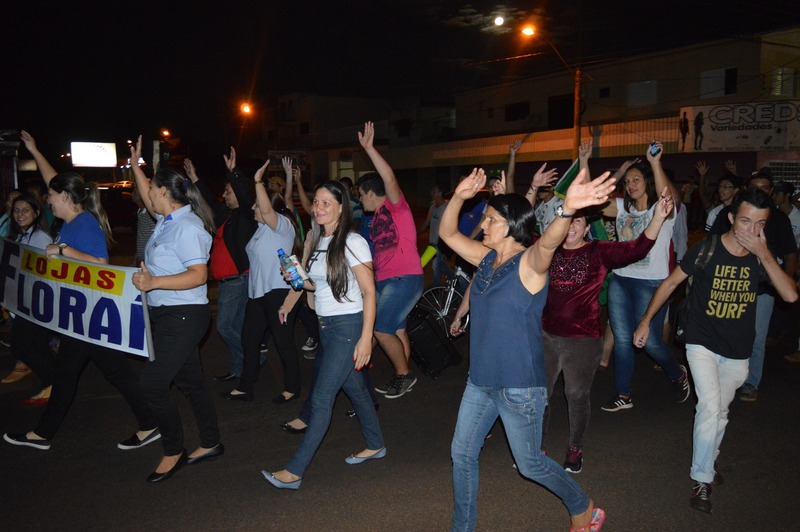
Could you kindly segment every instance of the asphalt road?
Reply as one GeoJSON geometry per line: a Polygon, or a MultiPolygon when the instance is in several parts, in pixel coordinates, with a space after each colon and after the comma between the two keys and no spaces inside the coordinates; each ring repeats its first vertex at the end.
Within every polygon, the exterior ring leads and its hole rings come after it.
{"type": "MultiPolygon", "coordinates": [[[[268,400],[280,391],[280,366],[272,346],[252,403],[230,402],[215,394],[226,454],[218,460],[184,468],[161,486],[144,482],[162,455],[159,443],[134,451],[119,451],[115,445],[135,430],[134,419],[123,399],[92,364],[86,368],[74,403],[49,452],[0,443],[0,530],[300,530],[304,531],[447,530],[452,512],[450,443],[469,361],[447,370],[437,382],[420,374],[417,386],[403,398],[381,401],[379,415],[388,449],[388,457],[356,466],[345,465],[344,458],[364,446],[356,420],[344,417],[350,401],[340,394],[330,429],[298,492],[279,491],[266,483],[258,471],[282,469],[303,436],[286,434],[278,426],[298,414],[300,401],[278,406],[268,400]]],[[[726,482],[713,490],[714,514],[706,515],[688,507],[693,403],[673,404],[668,380],[644,355],[638,359],[634,377],[634,408],[613,414],[598,409],[614,392],[612,371],[599,370],[593,387],[593,419],[586,439],[584,471],[575,478],[608,515],[604,531],[753,530],[789,529],[800,519],[800,469],[791,453],[800,435],[797,413],[800,409],[800,367],[785,364],[775,349],[769,350],[758,402],[733,402],[728,429],[719,460],[726,482]]],[[[500,423],[484,446],[481,458],[478,530],[568,530],[567,511],[554,495],[517,475],[500,423]]],[[[0,386],[0,432],[32,430],[45,407],[22,407],[19,400],[39,390],[35,379],[0,386]]],[[[211,331],[201,353],[209,385],[216,392],[231,388],[212,381],[211,376],[227,371],[227,353],[215,331],[211,331]]],[[[566,408],[559,385],[555,396],[548,445],[551,456],[561,463],[567,440],[566,408]]],[[[187,449],[197,445],[196,431],[185,400],[175,391],[183,413],[187,449]]],[[[387,357],[376,350],[372,378],[381,383],[389,374],[387,357]]],[[[0,371],[3,375],[15,364],[6,348],[0,349],[0,371]]],[[[303,360],[304,379],[307,384],[313,363],[303,360]]],[[[296,336],[298,347],[306,340],[299,323],[296,336]]],[[[456,345],[467,355],[467,341],[459,340],[456,345]]],[[[147,362],[131,360],[137,369],[147,362]]]]}

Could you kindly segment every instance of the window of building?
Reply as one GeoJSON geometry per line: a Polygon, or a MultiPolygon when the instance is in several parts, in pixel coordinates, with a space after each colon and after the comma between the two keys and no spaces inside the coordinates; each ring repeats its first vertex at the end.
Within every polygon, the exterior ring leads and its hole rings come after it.
{"type": "Polygon", "coordinates": [[[599,98],[603,99],[611,97],[610,96],[610,88],[608,87],[604,87],[599,89],[599,98]]]}
{"type": "Polygon", "coordinates": [[[774,96],[780,96],[795,97],[796,93],[797,81],[796,70],[792,68],[781,67],[773,70],[771,74],[771,82],[770,93],[774,96]]]}
{"type": "Polygon", "coordinates": [[[738,86],[738,69],[734,67],[732,68],[723,68],[706,71],[701,74],[700,95],[701,99],[712,98],[717,98],[728,95],[733,95],[737,94],[738,86]]]}
{"type": "Polygon", "coordinates": [[[627,89],[627,102],[629,107],[637,107],[653,105],[657,103],[657,82],[653,80],[648,81],[636,82],[628,84],[627,89]]]}
{"type": "Polygon", "coordinates": [[[548,98],[548,129],[552,130],[557,129],[565,129],[573,127],[574,107],[574,95],[570,93],[551,97],[548,98]]]}
{"type": "Polygon", "coordinates": [[[530,115],[530,104],[529,100],[524,102],[520,102],[509,104],[505,106],[505,122],[524,120],[530,115]]]}

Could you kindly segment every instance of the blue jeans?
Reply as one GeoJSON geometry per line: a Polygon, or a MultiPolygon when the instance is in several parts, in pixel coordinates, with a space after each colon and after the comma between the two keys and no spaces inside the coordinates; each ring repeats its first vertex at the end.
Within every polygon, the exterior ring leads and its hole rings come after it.
{"type": "Polygon", "coordinates": [[[406,318],[422,294],[424,281],[422,274],[414,274],[395,277],[377,282],[377,313],[374,331],[393,335],[398,330],[406,329],[406,318]]]}
{"type": "Polygon", "coordinates": [[[216,328],[221,338],[230,352],[230,373],[237,377],[241,377],[244,357],[241,338],[246,306],[248,299],[248,278],[247,275],[219,283],[218,288],[216,323],[216,328]]]}
{"type": "Polygon", "coordinates": [[[366,441],[366,448],[377,450],[385,446],[373,401],[361,375],[355,371],[353,356],[355,345],[361,336],[363,321],[363,313],[359,313],[328,317],[319,316],[320,338],[325,349],[325,353],[318,372],[311,400],[312,415],[301,445],[289,461],[285,469],[301,478],[310,464],[329,427],[336,396],[341,388],[347,394],[352,403],[360,424],[362,433],[366,441]]]}
{"type": "Polygon", "coordinates": [[[762,375],[766,343],[770,322],[774,307],[775,299],[771,294],[762,294],[757,296],[756,320],[755,329],[756,334],[749,361],[749,373],[744,383],[758,389],[762,375]]]}
{"type": "Polygon", "coordinates": [[[693,451],[690,478],[698,482],[711,483],[714,478],[714,462],[719,454],[719,450],[728,422],[729,405],[735,396],[736,391],[743,383],[748,371],[748,359],[739,360],[727,358],[712,352],[701,345],[689,344],[686,348],[687,359],[691,369],[698,399],[695,414],[693,432],[693,451]]]}
{"type": "MultiPolygon", "coordinates": [[[[312,398],[320,368],[325,355],[324,345],[320,343],[315,353],[315,357],[309,387],[309,396],[304,402],[298,418],[308,426],[312,415],[312,398]]],[[[359,373],[364,380],[365,384],[374,404],[378,403],[372,382],[369,376],[367,367],[364,367],[359,373]]]]}
{"type": "MultiPolygon", "coordinates": [[[[633,334],[661,281],[657,280],[647,280],[623,277],[615,274],[611,276],[608,293],[608,304],[610,323],[614,336],[614,356],[616,389],[619,395],[631,397],[631,383],[634,366],[634,348],[632,342],[633,334]]],[[[662,367],[672,382],[678,381],[684,374],[670,347],[663,342],[663,327],[667,308],[665,304],[651,321],[649,336],[644,348],[648,355],[662,367]]]]}
{"type": "Polygon", "coordinates": [[[541,433],[543,412],[547,404],[547,390],[543,387],[521,388],[493,388],[477,386],[468,381],[461,403],[451,449],[455,507],[451,531],[470,531],[474,529],[477,515],[478,481],[478,459],[486,436],[499,416],[502,420],[511,449],[519,471],[523,475],[548,489],[562,500],[571,516],[581,514],[588,508],[589,498],[561,466],[541,452],[541,433]]]}

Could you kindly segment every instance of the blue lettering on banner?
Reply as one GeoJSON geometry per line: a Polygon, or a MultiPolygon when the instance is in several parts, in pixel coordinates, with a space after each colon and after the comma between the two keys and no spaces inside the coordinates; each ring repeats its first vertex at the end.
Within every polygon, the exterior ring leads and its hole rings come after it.
{"type": "Polygon", "coordinates": [[[33,283],[32,292],[32,299],[31,308],[33,317],[37,320],[48,323],[53,320],[54,310],[54,291],[52,287],[46,283],[41,281],[37,281],[33,283]]]}
{"type": "Polygon", "coordinates": [[[68,288],[62,288],[60,292],[59,309],[59,320],[58,327],[63,330],[67,331],[71,330],[77,334],[84,335],[84,329],[82,317],[87,307],[87,301],[86,297],[82,292],[68,288]],[[70,317],[74,326],[70,327],[70,317]]]}
{"type": "Polygon", "coordinates": [[[138,295],[130,307],[129,336],[129,347],[140,350],[144,349],[145,343],[145,327],[144,318],[141,301],[142,301],[141,295],[138,295]]]}
{"type": "Polygon", "coordinates": [[[0,281],[0,301],[3,301],[5,297],[5,277],[11,280],[15,280],[17,271],[11,264],[11,257],[19,257],[20,253],[20,245],[10,241],[5,241],[3,244],[2,260],[0,262],[3,266],[3,278],[1,283],[0,281]]]}
{"type": "Polygon", "coordinates": [[[118,345],[121,345],[121,317],[118,309],[113,300],[102,296],[97,302],[92,312],[90,319],[88,337],[99,340],[105,334],[108,342],[118,345]]]}

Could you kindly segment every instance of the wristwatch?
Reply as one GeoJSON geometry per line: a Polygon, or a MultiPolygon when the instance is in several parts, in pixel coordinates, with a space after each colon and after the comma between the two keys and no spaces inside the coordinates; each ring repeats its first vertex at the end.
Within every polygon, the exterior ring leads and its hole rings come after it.
{"type": "Polygon", "coordinates": [[[68,245],[65,243],[60,243],[59,246],[59,255],[62,256],[64,255],[63,251],[68,245]]]}
{"type": "Polygon", "coordinates": [[[567,214],[564,211],[563,205],[559,205],[556,209],[556,215],[561,218],[572,218],[575,214],[575,212],[567,214]]]}

